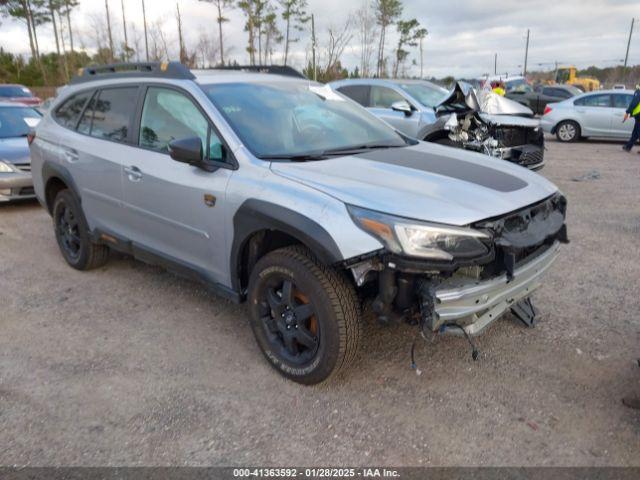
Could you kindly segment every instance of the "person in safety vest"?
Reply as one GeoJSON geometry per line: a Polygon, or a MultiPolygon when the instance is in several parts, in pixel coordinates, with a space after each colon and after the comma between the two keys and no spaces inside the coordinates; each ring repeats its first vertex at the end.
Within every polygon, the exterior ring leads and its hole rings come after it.
{"type": "Polygon", "coordinates": [[[638,84],[635,91],[631,102],[625,113],[624,117],[623,122],[627,120],[630,116],[634,119],[635,123],[630,139],[627,143],[623,148],[625,151],[630,152],[632,148],[640,138],[640,84],[638,84]]]}
{"type": "Polygon", "coordinates": [[[501,96],[505,96],[506,92],[505,87],[503,82],[495,81],[491,83],[492,91],[497,94],[501,96]]]}

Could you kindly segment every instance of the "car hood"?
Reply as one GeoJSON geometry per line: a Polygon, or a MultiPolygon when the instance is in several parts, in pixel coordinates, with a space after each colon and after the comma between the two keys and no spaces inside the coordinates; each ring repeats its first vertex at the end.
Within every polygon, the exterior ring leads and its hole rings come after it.
{"type": "Polygon", "coordinates": [[[13,137],[9,138],[0,138],[0,160],[4,160],[13,163],[19,164],[30,163],[29,149],[28,142],[26,137],[13,137]]]}
{"type": "Polygon", "coordinates": [[[528,118],[505,114],[493,114],[481,113],[480,116],[485,122],[500,126],[516,126],[536,128],[540,126],[540,119],[528,118]]]}
{"type": "Polygon", "coordinates": [[[446,98],[436,106],[436,114],[453,113],[465,113],[471,111],[475,111],[481,114],[482,117],[495,117],[502,120],[499,124],[506,125],[506,117],[523,118],[533,119],[533,111],[527,107],[519,103],[499,95],[491,91],[482,90],[478,93],[469,85],[462,82],[457,82],[455,86],[446,98]]]}
{"type": "Polygon", "coordinates": [[[273,162],[270,167],[274,173],[326,193],[345,203],[403,217],[454,225],[466,225],[482,220],[499,216],[543,200],[557,191],[557,187],[541,176],[519,166],[484,155],[431,143],[422,142],[414,146],[392,149],[376,150],[360,154],[312,162],[273,162]]]}

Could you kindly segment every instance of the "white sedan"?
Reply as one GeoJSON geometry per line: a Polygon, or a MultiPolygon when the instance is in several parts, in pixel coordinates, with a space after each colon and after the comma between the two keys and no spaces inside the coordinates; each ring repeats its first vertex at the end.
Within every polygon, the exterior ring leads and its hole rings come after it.
{"type": "Polygon", "coordinates": [[[630,120],[623,122],[625,111],[628,107],[633,97],[633,90],[604,90],[586,93],[558,103],[548,104],[541,119],[541,127],[548,133],[555,134],[560,142],[572,142],[591,137],[626,140],[630,137],[634,122],[630,120]]]}

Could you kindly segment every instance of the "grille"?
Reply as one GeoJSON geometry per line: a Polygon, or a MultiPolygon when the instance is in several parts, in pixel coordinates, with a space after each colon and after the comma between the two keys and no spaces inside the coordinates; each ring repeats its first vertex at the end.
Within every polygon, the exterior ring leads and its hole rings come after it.
{"type": "Polygon", "coordinates": [[[15,164],[15,167],[24,172],[31,172],[31,164],[29,163],[25,164],[15,164]]]}
{"type": "Polygon", "coordinates": [[[540,148],[539,150],[525,152],[520,156],[518,164],[526,166],[533,165],[543,162],[543,152],[540,148]]]}
{"type": "Polygon", "coordinates": [[[34,195],[35,193],[35,192],[33,187],[24,187],[20,189],[19,194],[21,196],[34,195]]]}
{"type": "Polygon", "coordinates": [[[529,143],[528,138],[528,129],[520,127],[499,127],[499,133],[502,144],[506,147],[510,147],[524,145],[529,143]]]}

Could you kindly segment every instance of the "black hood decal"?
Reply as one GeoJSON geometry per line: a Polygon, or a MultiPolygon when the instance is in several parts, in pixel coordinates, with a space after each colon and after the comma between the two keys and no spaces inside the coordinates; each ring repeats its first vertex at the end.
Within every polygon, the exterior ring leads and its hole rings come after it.
{"type": "Polygon", "coordinates": [[[520,178],[489,167],[446,156],[421,152],[404,148],[372,151],[356,155],[356,156],[367,160],[396,165],[453,178],[502,192],[512,192],[525,188],[528,184],[520,178]]]}

